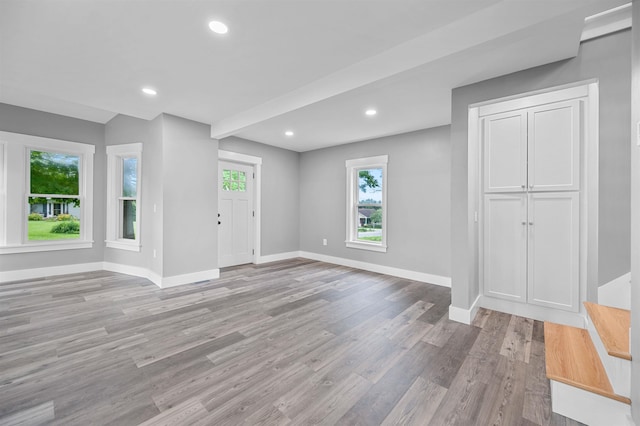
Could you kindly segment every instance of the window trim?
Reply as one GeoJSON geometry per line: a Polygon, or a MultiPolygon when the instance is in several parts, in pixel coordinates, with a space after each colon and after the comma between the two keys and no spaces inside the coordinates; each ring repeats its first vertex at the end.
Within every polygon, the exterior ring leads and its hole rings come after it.
{"type": "Polygon", "coordinates": [[[4,196],[4,208],[0,213],[0,254],[7,254],[74,249],[93,248],[93,168],[95,149],[94,145],[35,136],[0,131],[0,143],[3,155],[2,167],[0,171],[0,196],[4,196]],[[28,241],[28,221],[26,220],[28,213],[26,198],[30,192],[29,184],[29,154],[31,150],[70,154],[79,156],[79,189],[81,229],[79,239],[65,240],[28,241]],[[9,221],[21,224],[15,227],[8,227],[9,221]],[[14,178],[9,186],[9,176],[14,178]]]}
{"type": "Polygon", "coordinates": [[[346,160],[345,162],[346,172],[346,237],[345,243],[345,247],[378,252],[387,252],[387,195],[388,177],[387,173],[388,155],[377,156],[346,160]],[[383,182],[382,187],[382,240],[380,243],[374,242],[366,242],[357,240],[357,227],[355,226],[357,219],[358,181],[358,171],[362,169],[371,169],[378,168],[382,169],[383,182]]]}
{"type": "MultiPolygon", "coordinates": [[[[143,143],[129,143],[131,144],[113,145],[106,147],[107,159],[107,197],[106,232],[105,247],[137,252],[141,252],[141,223],[142,197],[142,159],[143,143]],[[120,237],[120,230],[121,226],[120,217],[120,201],[122,198],[122,172],[123,158],[137,157],[137,164],[136,173],[137,177],[136,184],[136,239],[125,239],[120,237]]],[[[124,197],[128,199],[133,197],[124,197]]]]}

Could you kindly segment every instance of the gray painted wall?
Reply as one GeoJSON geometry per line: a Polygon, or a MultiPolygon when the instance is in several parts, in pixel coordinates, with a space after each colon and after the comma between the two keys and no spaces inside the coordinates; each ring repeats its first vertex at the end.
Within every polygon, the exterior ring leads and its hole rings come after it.
{"type": "MultiPolygon", "coordinates": [[[[631,317],[632,322],[631,327],[632,334],[631,339],[632,368],[631,377],[631,408],[635,424],[640,425],[640,148],[636,143],[635,124],[640,122],[640,26],[635,25],[632,29],[633,36],[632,61],[632,92],[631,147],[632,172],[631,181],[632,186],[631,225],[631,317]]],[[[640,22],[640,2],[632,3],[633,22],[640,22]]]]}
{"type": "Polygon", "coordinates": [[[229,137],[219,141],[219,149],[255,156],[262,158],[261,209],[261,243],[260,254],[264,256],[295,251],[299,251],[299,226],[300,194],[298,188],[300,177],[300,171],[299,167],[300,157],[299,153],[235,137],[229,137]]]}
{"type": "Polygon", "coordinates": [[[0,271],[16,270],[95,262],[101,262],[103,258],[103,250],[105,235],[105,193],[106,189],[105,176],[106,170],[105,137],[104,125],[87,121],[14,106],[6,104],[0,104],[0,131],[18,133],[95,145],[94,168],[93,248],[85,249],[54,251],[16,254],[7,254],[0,256],[0,271]]]}
{"type": "Polygon", "coordinates": [[[216,269],[218,264],[217,226],[218,196],[216,183],[217,179],[218,142],[210,138],[210,126],[174,116],[163,114],[162,154],[163,158],[163,201],[162,205],[163,223],[163,277],[216,269]]]}
{"type": "Polygon", "coordinates": [[[450,146],[449,125],[436,128],[301,153],[300,166],[300,250],[442,276],[450,277],[450,146]],[[388,168],[387,253],[381,253],[349,248],[345,248],[346,228],[346,175],[345,160],[386,154],[389,156],[388,168]],[[328,238],[328,246],[322,246],[322,238],[328,238]]]}
{"type": "MultiPolygon", "coordinates": [[[[457,307],[468,309],[479,293],[477,261],[477,251],[471,256],[468,248],[476,246],[477,230],[467,227],[467,172],[468,106],[474,103],[593,78],[599,78],[600,98],[599,238],[598,286],[629,272],[630,250],[630,163],[628,151],[630,110],[630,31],[624,31],[582,43],[577,58],[538,67],[455,89],[452,94],[452,119],[451,132],[452,154],[451,194],[452,228],[452,304],[457,307]]],[[[595,300],[598,288],[588,288],[588,300],[595,300]]]]}
{"type": "Polygon", "coordinates": [[[148,268],[152,260],[152,250],[151,239],[155,233],[150,225],[153,219],[152,212],[152,200],[150,188],[157,179],[151,173],[157,160],[153,162],[153,152],[147,152],[150,148],[150,132],[151,122],[149,121],[124,115],[118,115],[105,124],[105,146],[139,143],[143,143],[142,164],[142,192],[140,235],[141,252],[134,252],[104,247],[104,261],[143,268],[148,268]]]}

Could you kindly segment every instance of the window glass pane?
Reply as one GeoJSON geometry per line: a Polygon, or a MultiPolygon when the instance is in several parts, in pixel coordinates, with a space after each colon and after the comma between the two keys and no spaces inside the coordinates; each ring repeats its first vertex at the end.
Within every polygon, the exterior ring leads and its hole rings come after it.
{"type": "Polygon", "coordinates": [[[231,183],[227,181],[223,181],[222,187],[224,191],[229,191],[231,189],[230,184],[231,183]]]}
{"type": "Polygon", "coordinates": [[[127,158],[123,158],[122,168],[123,172],[122,181],[122,197],[137,197],[137,165],[138,159],[135,157],[129,157],[127,158]]]}
{"type": "Polygon", "coordinates": [[[245,182],[246,180],[246,173],[244,172],[240,172],[239,175],[239,179],[241,182],[245,182]]]}
{"type": "Polygon", "coordinates": [[[230,180],[231,178],[231,171],[226,169],[224,169],[223,172],[223,180],[230,180]]]}
{"type": "Polygon", "coordinates": [[[358,207],[358,222],[357,224],[358,228],[357,239],[365,241],[382,242],[382,207],[359,206],[358,207]]]}
{"type": "Polygon", "coordinates": [[[240,182],[239,185],[239,191],[244,192],[246,191],[246,183],[244,182],[240,182]]]}
{"type": "Polygon", "coordinates": [[[238,171],[236,170],[232,170],[231,175],[231,179],[234,180],[238,180],[238,171]]]}
{"type": "Polygon", "coordinates": [[[121,210],[122,214],[122,238],[135,240],[137,231],[136,228],[137,225],[136,220],[136,200],[121,200],[122,204],[121,210]]]}
{"type": "Polygon", "coordinates": [[[238,189],[238,182],[231,182],[231,190],[233,191],[237,191],[238,189]]]}
{"type": "Polygon", "coordinates": [[[358,200],[359,204],[382,204],[382,187],[383,183],[382,168],[373,168],[371,169],[362,169],[358,171],[358,200]]]}
{"type": "Polygon", "coordinates": [[[80,237],[80,200],[75,198],[67,199],[59,199],[32,197],[28,197],[27,200],[29,207],[28,222],[28,241],[35,241],[77,239],[80,237]]]}
{"type": "Polygon", "coordinates": [[[30,156],[30,192],[33,194],[46,194],[79,195],[79,156],[39,151],[31,151],[30,156]]]}

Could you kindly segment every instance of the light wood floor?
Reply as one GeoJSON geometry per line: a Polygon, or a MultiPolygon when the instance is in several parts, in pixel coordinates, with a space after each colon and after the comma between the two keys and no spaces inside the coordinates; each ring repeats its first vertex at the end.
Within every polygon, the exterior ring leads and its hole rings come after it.
{"type": "Polygon", "coordinates": [[[471,327],[447,320],[450,291],[445,288],[308,260],[298,259],[258,266],[250,265],[224,270],[219,280],[162,290],[143,279],[103,271],[0,285],[0,425],[104,425],[242,425],[329,424],[350,425],[572,425],[576,423],[550,412],[549,384],[544,374],[543,324],[528,319],[482,310],[471,327]]]}

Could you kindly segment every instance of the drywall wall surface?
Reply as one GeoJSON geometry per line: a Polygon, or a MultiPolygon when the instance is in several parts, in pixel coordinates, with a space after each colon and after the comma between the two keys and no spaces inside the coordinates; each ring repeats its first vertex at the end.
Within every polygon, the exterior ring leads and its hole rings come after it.
{"type": "Polygon", "coordinates": [[[153,149],[150,139],[150,121],[123,115],[118,115],[105,124],[105,146],[139,143],[143,144],[141,167],[142,174],[141,179],[142,185],[140,209],[141,218],[139,224],[141,248],[139,252],[104,247],[104,260],[107,262],[144,268],[148,268],[152,258],[152,246],[149,241],[155,234],[151,225],[152,219],[151,197],[146,196],[149,186],[158,182],[157,176],[162,176],[156,172],[154,177],[154,170],[159,162],[152,161],[154,156],[154,152],[146,152],[153,149]]]}
{"type": "MultiPolygon", "coordinates": [[[[640,26],[635,25],[632,29],[632,88],[631,92],[632,114],[629,127],[631,132],[630,144],[632,165],[631,184],[631,270],[631,352],[632,357],[631,376],[631,405],[632,415],[636,425],[640,425],[640,146],[637,141],[637,126],[640,121],[640,26]]],[[[632,2],[633,22],[640,22],[640,2],[632,2]]]]}
{"type": "Polygon", "coordinates": [[[217,161],[218,141],[210,138],[210,126],[163,113],[162,155],[163,173],[163,195],[162,204],[163,226],[163,277],[168,277],[216,269],[218,264],[217,199],[217,161]]]}
{"type": "Polygon", "coordinates": [[[321,254],[446,277],[450,277],[450,144],[449,125],[435,128],[301,153],[300,170],[300,250],[321,254]],[[388,154],[387,179],[387,253],[381,253],[346,247],[346,160],[388,154]],[[327,239],[328,246],[323,246],[323,239],[327,239]]]}
{"type": "Polygon", "coordinates": [[[580,47],[577,57],[454,89],[452,93],[452,116],[451,133],[452,153],[451,202],[452,220],[451,224],[452,244],[452,305],[465,309],[469,308],[479,294],[477,255],[477,228],[469,229],[468,212],[467,147],[468,141],[468,105],[475,103],[595,78],[599,81],[600,104],[599,163],[599,227],[598,276],[596,284],[588,288],[588,300],[595,300],[597,296],[597,285],[603,284],[629,271],[629,250],[630,163],[628,151],[630,108],[630,31],[623,31],[585,42],[580,47]]]}
{"type": "Polygon", "coordinates": [[[229,137],[219,141],[219,149],[258,157],[262,158],[261,175],[261,243],[260,252],[261,256],[265,256],[291,252],[299,250],[300,197],[299,190],[300,172],[299,168],[300,154],[296,152],[267,145],[235,137],[229,137]]]}
{"type": "Polygon", "coordinates": [[[95,145],[94,166],[94,180],[93,237],[94,243],[91,249],[83,249],[0,255],[0,271],[6,271],[97,262],[103,261],[103,250],[105,235],[105,178],[106,168],[105,139],[105,126],[102,124],[49,113],[0,103],[0,131],[10,132],[95,145]]]}
{"type": "Polygon", "coordinates": [[[141,251],[144,255],[145,262],[148,269],[159,277],[163,277],[163,208],[163,124],[164,116],[160,115],[149,123],[149,140],[144,144],[142,162],[143,166],[143,180],[142,185],[143,191],[142,208],[141,241],[142,247],[141,251]]]}

